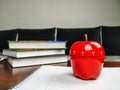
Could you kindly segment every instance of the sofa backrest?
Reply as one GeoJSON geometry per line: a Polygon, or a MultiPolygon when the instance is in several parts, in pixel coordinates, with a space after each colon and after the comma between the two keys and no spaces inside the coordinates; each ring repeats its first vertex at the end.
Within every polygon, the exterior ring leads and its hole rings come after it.
{"type": "Polygon", "coordinates": [[[105,54],[108,55],[120,55],[120,26],[99,26],[101,27],[85,28],[57,28],[57,35],[56,33],[56,29],[54,28],[38,29],[21,29],[5,30],[0,30],[0,52],[4,49],[10,48],[8,46],[8,42],[6,41],[11,40],[16,40],[16,35],[18,35],[18,40],[58,40],[67,41],[66,48],[67,46],[66,53],[67,54],[69,54],[69,51],[72,44],[76,41],[84,41],[85,39],[84,34],[88,34],[88,40],[93,41],[97,41],[101,43],[102,42],[102,44],[105,50],[105,54]],[[101,36],[102,35],[102,39],[101,41],[101,36]],[[99,33],[103,33],[101,34],[99,33]]]}
{"type": "Polygon", "coordinates": [[[14,30],[0,30],[0,41],[15,40],[16,39],[17,29],[12,29],[14,30]]]}
{"type": "Polygon", "coordinates": [[[67,41],[66,48],[67,46],[66,53],[68,55],[69,55],[69,51],[72,44],[76,41],[84,41],[85,39],[84,34],[87,34],[88,36],[88,40],[92,41],[96,41],[101,43],[100,31],[100,27],[97,27],[93,28],[57,28],[57,40],[62,40],[67,41]]]}
{"type": "Polygon", "coordinates": [[[19,29],[18,41],[19,40],[54,40],[55,36],[55,28],[47,28],[45,29],[19,29]]]}
{"type": "Polygon", "coordinates": [[[3,49],[5,49],[10,48],[8,46],[8,42],[6,41],[11,40],[16,40],[17,30],[18,29],[15,29],[11,30],[0,30],[0,51],[1,53],[3,49]]]}
{"type": "Polygon", "coordinates": [[[103,46],[105,50],[106,55],[120,55],[120,26],[102,26],[102,38],[103,46]]]}

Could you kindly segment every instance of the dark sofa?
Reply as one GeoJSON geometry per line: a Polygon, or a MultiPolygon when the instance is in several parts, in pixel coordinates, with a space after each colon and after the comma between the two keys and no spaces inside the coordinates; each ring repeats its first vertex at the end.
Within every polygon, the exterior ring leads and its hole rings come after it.
{"type": "Polygon", "coordinates": [[[55,28],[47,28],[45,29],[20,29],[6,30],[0,30],[0,51],[1,53],[3,49],[5,49],[9,48],[8,43],[8,41],[12,40],[16,41],[14,40],[54,40],[55,36],[55,28]]]}
{"type": "Polygon", "coordinates": [[[11,30],[0,30],[0,52],[2,52],[2,50],[8,48],[8,42],[6,41],[11,40],[16,40],[17,30],[15,29],[11,30]]]}
{"type": "Polygon", "coordinates": [[[8,40],[39,40],[57,40],[61,41],[62,40],[67,41],[66,45],[67,49],[66,50],[66,54],[69,55],[69,50],[71,46],[74,42],[79,40],[80,41],[85,41],[84,34],[88,34],[88,40],[92,41],[96,41],[102,44],[105,50],[106,55],[113,56],[113,55],[116,56],[120,55],[120,26],[97,26],[99,27],[83,28],[53,28],[37,29],[24,29],[18,28],[20,29],[6,30],[0,30],[0,51],[2,52],[3,49],[9,48],[8,45],[8,40]]]}
{"type": "Polygon", "coordinates": [[[109,26],[102,26],[102,43],[106,53],[106,55],[119,56],[120,54],[120,26],[113,26],[115,27],[109,26]]]}
{"type": "Polygon", "coordinates": [[[101,44],[100,33],[100,27],[95,27],[93,28],[57,28],[57,40],[62,40],[67,41],[66,45],[67,49],[66,50],[66,54],[69,55],[69,51],[72,44],[76,41],[84,41],[85,39],[84,34],[87,34],[88,36],[88,40],[100,42],[101,44]]]}

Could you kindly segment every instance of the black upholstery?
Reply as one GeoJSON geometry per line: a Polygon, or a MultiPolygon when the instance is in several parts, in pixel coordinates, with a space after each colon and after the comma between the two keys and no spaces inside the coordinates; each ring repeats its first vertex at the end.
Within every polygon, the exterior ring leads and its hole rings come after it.
{"type": "Polygon", "coordinates": [[[72,44],[76,41],[84,41],[85,39],[84,34],[87,34],[88,36],[88,40],[93,41],[101,42],[100,33],[100,27],[96,27],[94,28],[57,28],[57,40],[62,40],[67,41],[66,48],[67,46],[66,53],[67,54],[69,54],[69,51],[72,44]]]}
{"type": "Polygon", "coordinates": [[[14,30],[1,30],[0,33],[0,41],[2,41],[15,40],[16,39],[17,29],[12,29],[14,30]]]}
{"type": "MultiPolygon", "coordinates": [[[[91,41],[96,41],[101,42],[101,35],[102,35],[102,43],[105,50],[105,54],[108,55],[120,55],[120,26],[99,26],[101,27],[84,28],[57,28],[57,40],[67,41],[66,45],[67,49],[66,50],[66,54],[69,54],[69,51],[72,44],[76,41],[84,41],[85,39],[84,34],[88,34],[88,40],[91,41]],[[100,32],[103,33],[100,35],[100,32]],[[102,32],[101,31],[102,29],[102,32]]],[[[20,29],[4,30],[0,30],[0,52],[4,49],[8,48],[8,42],[6,41],[11,40],[16,40],[16,36],[18,32],[19,36],[18,34],[18,40],[55,40],[55,28],[48,28],[44,29],[20,29]]]]}
{"type": "Polygon", "coordinates": [[[15,29],[11,30],[1,30],[0,33],[0,51],[1,53],[3,49],[5,49],[9,48],[8,45],[8,41],[11,40],[16,40],[17,30],[18,29],[15,29]]]}
{"type": "Polygon", "coordinates": [[[102,38],[103,46],[105,50],[106,55],[120,55],[120,26],[102,26],[102,38]]]}
{"type": "Polygon", "coordinates": [[[19,36],[18,40],[54,40],[55,36],[55,28],[47,28],[45,29],[19,29],[19,36]]]}

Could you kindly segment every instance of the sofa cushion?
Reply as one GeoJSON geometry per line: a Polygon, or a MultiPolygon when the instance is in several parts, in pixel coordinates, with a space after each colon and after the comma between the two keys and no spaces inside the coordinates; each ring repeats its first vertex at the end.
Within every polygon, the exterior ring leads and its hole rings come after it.
{"type": "Polygon", "coordinates": [[[17,30],[18,29],[13,29],[15,30],[4,30],[0,31],[0,41],[5,41],[12,40],[16,40],[17,30]]]}
{"type": "Polygon", "coordinates": [[[4,49],[8,49],[9,48],[8,43],[7,41],[0,41],[0,52],[4,51],[2,50],[4,49]]]}
{"type": "Polygon", "coordinates": [[[102,26],[102,38],[103,46],[105,50],[106,55],[120,55],[120,26],[102,26]]]}
{"type": "Polygon", "coordinates": [[[45,29],[19,29],[19,35],[18,40],[54,40],[55,36],[55,28],[47,28],[45,29]]]}
{"type": "Polygon", "coordinates": [[[94,41],[101,42],[100,31],[100,27],[96,27],[94,28],[57,28],[57,40],[62,40],[67,41],[66,48],[67,46],[66,53],[67,54],[69,54],[69,51],[72,44],[76,41],[84,41],[85,39],[84,34],[87,34],[88,36],[88,40],[94,41]]]}
{"type": "Polygon", "coordinates": [[[8,40],[16,40],[17,30],[18,29],[14,29],[12,30],[1,30],[0,33],[0,51],[1,53],[3,49],[8,49],[9,48],[8,45],[8,40]]]}

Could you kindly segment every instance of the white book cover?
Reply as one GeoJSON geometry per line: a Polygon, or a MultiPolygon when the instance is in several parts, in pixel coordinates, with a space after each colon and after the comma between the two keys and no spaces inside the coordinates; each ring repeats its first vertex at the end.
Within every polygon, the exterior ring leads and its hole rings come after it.
{"type": "Polygon", "coordinates": [[[103,68],[102,72],[100,76],[97,80],[83,80],[74,76],[72,70],[72,68],[70,67],[53,66],[52,66],[42,66],[38,69],[35,72],[29,76],[24,80],[22,82],[11,88],[11,90],[120,90],[119,84],[120,80],[120,68],[103,68]]]}
{"type": "Polygon", "coordinates": [[[120,56],[105,56],[105,61],[110,61],[119,62],[120,60],[120,56]]]}
{"type": "Polygon", "coordinates": [[[17,59],[19,58],[8,58],[8,61],[12,67],[18,67],[29,66],[36,65],[47,64],[56,63],[67,62],[68,58],[68,56],[66,55],[52,55],[48,56],[41,56],[37,57],[23,58],[17,59]]]}
{"type": "Polygon", "coordinates": [[[66,41],[10,41],[8,42],[9,44],[9,48],[11,49],[16,48],[14,49],[23,48],[66,48],[66,41]]]}
{"type": "Polygon", "coordinates": [[[36,50],[32,49],[27,49],[29,50],[25,49],[3,49],[3,55],[4,55],[17,58],[22,58],[29,57],[40,56],[53,55],[58,55],[65,54],[65,49],[36,49],[38,50],[34,49],[36,50]]]}
{"type": "Polygon", "coordinates": [[[0,54],[0,61],[2,61],[6,59],[6,61],[8,57],[4,55],[1,53],[0,54]]]}

